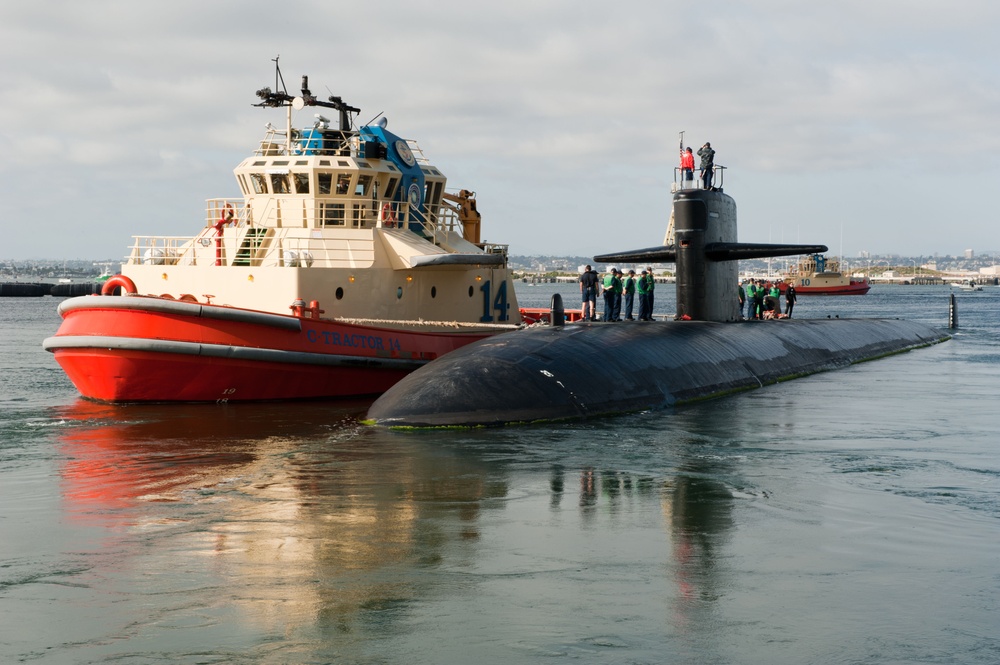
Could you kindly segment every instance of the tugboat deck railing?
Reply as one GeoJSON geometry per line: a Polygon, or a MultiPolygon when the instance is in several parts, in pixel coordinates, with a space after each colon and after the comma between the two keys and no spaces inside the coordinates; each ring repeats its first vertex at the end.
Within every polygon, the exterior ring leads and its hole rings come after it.
{"type": "MultiPolygon", "coordinates": [[[[407,230],[446,250],[450,240],[463,235],[463,226],[455,211],[443,206],[423,219],[413,215],[405,202],[373,201],[347,211],[342,201],[337,214],[348,215],[335,220],[342,223],[322,225],[309,224],[327,218],[330,202],[322,200],[293,200],[271,199],[257,212],[258,216],[281,224],[259,224],[255,222],[254,208],[240,199],[219,198],[207,200],[205,228],[195,236],[134,236],[125,263],[129,265],[203,265],[269,267],[309,266],[322,267],[346,267],[374,260],[374,235],[338,234],[314,237],[313,230],[359,231],[383,228],[389,230],[407,230]],[[392,213],[390,218],[383,218],[383,206],[392,213]],[[221,220],[222,236],[217,235],[215,227],[221,220]]],[[[494,243],[478,243],[485,253],[507,255],[508,246],[494,243]]]]}
{"type": "MultiPolygon", "coordinates": [[[[266,133],[254,152],[254,156],[300,156],[308,154],[317,155],[334,155],[360,157],[359,153],[361,141],[357,133],[331,130],[326,134],[339,134],[339,144],[329,148],[304,148],[301,143],[305,139],[299,130],[293,130],[290,142],[286,130],[271,127],[266,133]]],[[[430,165],[429,161],[416,141],[412,139],[406,139],[407,143],[417,163],[424,165],[430,165]]]]}

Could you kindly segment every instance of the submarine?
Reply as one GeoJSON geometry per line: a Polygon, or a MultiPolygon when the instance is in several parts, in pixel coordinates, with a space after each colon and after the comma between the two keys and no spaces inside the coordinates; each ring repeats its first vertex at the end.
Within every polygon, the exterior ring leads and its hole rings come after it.
{"type": "Polygon", "coordinates": [[[561,297],[554,295],[551,322],[491,337],[446,354],[405,377],[371,404],[365,423],[399,428],[482,427],[578,420],[667,407],[718,397],[927,346],[950,339],[946,333],[917,322],[897,319],[811,319],[741,320],[737,296],[738,260],[826,252],[824,245],[738,243],[736,202],[721,189],[674,189],[671,221],[665,245],[596,256],[594,262],[672,262],[676,264],[676,315],[672,321],[621,323],[585,322],[563,323],[561,297]]]}

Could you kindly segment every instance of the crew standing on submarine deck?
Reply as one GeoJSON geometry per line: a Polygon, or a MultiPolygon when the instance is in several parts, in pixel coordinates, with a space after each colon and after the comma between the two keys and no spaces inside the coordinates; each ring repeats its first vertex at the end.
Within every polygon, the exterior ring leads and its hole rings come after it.
{"type": "Polygon", "coordinates": [[[641,275],[637,281],[637,291],[639,299],[639,303],[638,320],[643,321],[648,320],[649,313],[648,302],[648,291],[647,278],[648,272],[642,269],[641,275]]]}
{"type": "Polygon", "coordinates": [[[797,297],[796,291],[793,284],[789,283],[786,289],[785,294],[786,307],[785,308],[785,314],[787,318],[791,318],[792,313],[797,297]]]}
{"type": "Polygon", "coordinates": [[[616,289],[620,287],[620,282],[616,275],[617,269],[612,267],[608,273],[604,276],[602,285],[603,289],[604,307],[603,321],[608,322],[615,320],[614,310],[615,302],[616,289]]]}
{"type": "Polygon", "coordinates": [[[771,308],[773,311],[774,318],[780,318],[781,311],[780,298],[780,289],[776,283],[772,283],[767,296],[771,299],[771,308]]]}
{"type": "Polygon", "coordinates": [[[651,291],[653,282],[649,270],[642,270],[637,286],[637,290],[639,297],[639,321],[648,321],[652,320],[651,291]]]}
{"type": "Polygon", "coordinates": [[[764,313],[764,300],[766,293],[765,285],[763,279],[758,282],[754,296],[755,318],[758,319],[763,319],[764,313]]]}
{"type": "Polygon", "coordinates": [[[752,320],[759,318],[759,313],[757,309],[757,298],[756,298],[758,290],[755,279],[751,278],[746,289],[748,306],[748,313],[747,318],[752,320]]]}
{"type": "Polygon", "coordinates": [[[655,276],[651,266],[647,267],[648,275],[647,274],[648,282],[648,319],[646,320],[652,321],[654,312],[654,302],[655,276]]]}
{"type": "Polygon", "coordinates": [[[623,273],[616,270],[616,276],[617,280],[614,286],[614,294],[613,303],[612,320],[618,322],[622,321],[621,314],[623,295],[623,273]]]}
{"type": "Polygon", "coordinates": [[[592,269],[591,265],[586,265],[584,271],[579,278],[582,303],[582,314],[584,320],[596,320],[596,295],[598,283],[598,273],[592,269]]]}
{"type": "Polygon", "coordinates": [[[625,320],[634,320],[633,315],[634,296],[636,291],[636,279],[634,269],[630,269],[623,283],[623,289],[625,309],[625,320]]]}

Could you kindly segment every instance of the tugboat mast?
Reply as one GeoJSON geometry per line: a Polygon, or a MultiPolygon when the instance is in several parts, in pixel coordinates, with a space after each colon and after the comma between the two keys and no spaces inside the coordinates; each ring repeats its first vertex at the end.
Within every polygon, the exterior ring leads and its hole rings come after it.
{"type": "Polygon", "coordinates": [[[303,74],[301,82],[301,95],[297,97],[288,94],[280,69],[279,56],[274,59],[276,71],[275,78],[275,91],[268,87],[257,90],[256,94],[262,101],[252,106],[274,108],[283,107],[287,108],[286,117],[286,149],[290,151],[292,138],[292,110],[300,110],[306,106],[316,106],[333,109],[339,111],[339,121],[340,129],[345,139],[352,130],[352,121],[349,113],[359,114],[362,109],[345,104],[340,96],[330,96],[327,101],[321,101],[314,96],[308,86],[308,76],[303,74]]]}

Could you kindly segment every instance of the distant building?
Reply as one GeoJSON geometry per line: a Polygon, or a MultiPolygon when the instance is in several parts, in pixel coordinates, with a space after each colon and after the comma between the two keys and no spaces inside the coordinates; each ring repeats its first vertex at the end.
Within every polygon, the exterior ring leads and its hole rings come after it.
{"type": "Polygon", "coordinates": [[[966,259],[970,259],[970,260],[974,258],[974,251],[971,249],[966,249],[964,252],[964,258],[966,259]]]}

